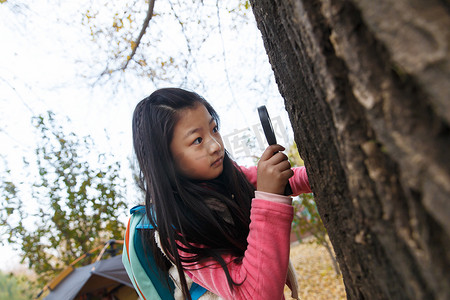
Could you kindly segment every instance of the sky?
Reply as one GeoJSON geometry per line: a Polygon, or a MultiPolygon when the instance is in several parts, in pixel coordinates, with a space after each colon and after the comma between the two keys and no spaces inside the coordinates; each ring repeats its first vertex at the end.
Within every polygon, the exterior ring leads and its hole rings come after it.
{"type": "MultiPolygon", "coordinates": [[[[32,117],[50,110],[54,112],[59,124],[68,132],[73,132],[80,136],[90,136],[94,139],[97,153],[105,153],[127,165],[132,154],[131,135],[131,117],[135,104],[158,87],[182,85],[187,88],[194,89],[212,103],[221,118],[221,133],[240,163],[250,164],[254,161],[250,156],[263,150],[250,153],[239,145],[250,136],[256,148],[264,147],[260,129],[253,130],[259,123],[256,107],[265,103],[274,122],[279,143],[292,143],[292,131],[268,61],[264,51],[261,35],[257,28],[250,9],[235,16],[230,7],[235,8],[237,1],[230,1],[218,14],[215,5],[201,9],[210,14],[198,29],[189,17],[193,13],[185,8],[174,5],[170,7],[166,1],[156,1],[155,15],[144,38],[151,44],[158,44],[148,55],[149,59],[163,58],[169,55],[196,60],[183,82],[176,69],[168,70],[168,80],[154,82],[133,72],[126,73],[93,86],[91,81],[104,67],[108,57],[109,46],[106,39],[93,41],[88,26],[83,25],[83,13],[89,8],[98,13],[96,26],[108,26],[115,12],[127,5],[128,1],[116,1],[114,6],[108,1],[72,1],[36,0],[31,1],[8,1],[0,5],[0,153],[5,159],[0,165],[0,173],[9,168],[16,179],[24,182],[22,189],[27,190],[27,182],[23,167],[23,158],[32,159],[38,135],[31,125],[32,117]],[[199,48],[186,55],[186,45],[182,41],[188,38],[194,42],[203,37],[204,41],[199,48]],[[185,34],[172,17],[175,13],[186,21],[185,34]],[[208,26],[216,28],[205,35],[208,26]]],[[[8,246],[0,246],[0,270],[13,270],[19,261],[17,253],[8,246]]],[[[24,209],[32,209],[32,198],[24,209]]],[[[141,12],[136,23],[144,17],[141,12]]],[[[125,176],[130,176],[131,171],[127,170],[125,176]]]]}

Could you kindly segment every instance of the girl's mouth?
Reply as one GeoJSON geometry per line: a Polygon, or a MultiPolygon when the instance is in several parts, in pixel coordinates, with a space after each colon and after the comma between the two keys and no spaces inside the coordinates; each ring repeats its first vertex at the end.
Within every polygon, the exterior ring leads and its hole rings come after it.
{"type": "Polygon", "coordinates": [[[221,157],[219,158],[211,164],[212,167],[216,167],[220,165],[220,163],[221,165],[223,161],[223,157],[221,157]]]}

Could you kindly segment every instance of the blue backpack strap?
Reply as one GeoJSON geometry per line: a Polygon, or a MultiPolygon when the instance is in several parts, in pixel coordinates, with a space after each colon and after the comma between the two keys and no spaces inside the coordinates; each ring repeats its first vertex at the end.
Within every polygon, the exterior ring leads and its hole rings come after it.
{"type": "MultiPolygon", "coordinates": [[[[130,211],[131,215],[129,224],[127,227],[123,257],[123,261],[128,274],[132,280],[133,284],[141,299],[170,300],[174,299],[173,295],[174,285],[168,274],[163,273],[156,265],[154,258],[150,250],[145,253],[140,231],[143,230],[154,229],[147,217],[144,205],[134,206],[130,211]],[[139,263],[136,272],[132,272],[130,265],[127,269],[126,261],[130,255],[134,261],[139,263]],[[146,289],[138,286],[140,282],[140,286],[146,286],[151,282],[151,287],[146,289]],[[133,255],[128,254],[128,250],[132,244],[133,255]],[[141,296],[146,291],[150,292],[147,298],[141,296]],[[169,281],[169,287],[164,282],[169,281]],[[135,278],[133,283],[133,275],[139,279],[135,278]],[[129,234],[132,229],[133,234],[129,234]],[[146,277],[142,273],[145,273],[146,277]],[[145,285],[145,279],[147,284],[145,285]]],[[[190,292],[192,300],[197,300],[208,290],[195,282],[191,284],[190,292]]],[[[138,264],[135,262],[134,267],[138,264]]],[[[154,220],[156,216],[152,216],[154,220]]]]}
{"type": "Polygon", "coordinates": [[[137,256],[147,275],[153,283],[155,288],[162,299],[166,300],[174,299],[173,296],[174,285],[168,274],[161,271],[157,266],[153,255],[150,250],[145,251],[141,235],[137,232],[134,237],[134,245],[136,250],[137,256]],[[169,283],[169,287],[168,287],[166,283],[169,283]]]}
{"type": "Polygon", "coordinates": [[[196,300],[202,296],[203,294],[207,292],[207,289],[198,284],[194,282],[192,284],[189,292],[190,292],[192,300],[196,300]]]}
{"type": "Polygon", "coordinates": [[[161,279],[169,274],[164,274],[157,268],[150,250],[147,256],[143,249],[142,241],[136,228],[143,220],[145,216],[145,206],[140,207],[134,207],[132,210],[132,214],[129,220],[125,234],[123,251],[122,256],[122,261],[134,287],[140,298],[144,300],[169,300],[174,299],[171,291],[161,279]]]}

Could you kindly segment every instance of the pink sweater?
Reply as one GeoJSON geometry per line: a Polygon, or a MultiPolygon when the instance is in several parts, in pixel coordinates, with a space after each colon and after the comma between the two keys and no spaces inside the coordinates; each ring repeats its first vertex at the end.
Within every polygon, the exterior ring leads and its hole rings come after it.
{"type": "MultiPolygon", "coordinates": [[[[292,198],[266,193],[257,193],[258,197],[266,199],[254,198],[252,202],[250,229],[248,239],[248,246],[241,263],[232,262],[236,258],[230,255],[223,257],[228,266],[231,277],[235,282],[243,284],[230,289],[223,269],[219,266],[211,266],[211,262],[206,262],[198,265],[198,269],[192,270],[192,265],[187,273],[195,282],[223,298],[236,300],[243,299],[274,300],[284,299],[283,291],[286,280],[289,259],[291,223],[293,218],[293,208],[290,204],[292,198]],[[284,199],[288,204],[280,203],[284,199]]],[[[293,168],[294,176],[289,180],[294,194],[311,192],[305,168],[293,168]]],[[[256,167],[248,168],[240,167],[252,184],[256,185],[256,167]]],[[[189,255],[180,251],[180,255],[184,256],[189,255]]]]}

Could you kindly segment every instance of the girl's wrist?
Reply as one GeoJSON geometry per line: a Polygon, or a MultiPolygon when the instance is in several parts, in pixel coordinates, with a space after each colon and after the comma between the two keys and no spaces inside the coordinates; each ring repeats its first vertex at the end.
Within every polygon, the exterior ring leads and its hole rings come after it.
{"type": "Polygon", "coordinates": [[[258,191],[256,189],[255,194],[255,198],[274,202],[278,203],[287,204],[289,205],[292,204],[292,197],[283,195],[270,193],[266,192],[258,191]]]}

